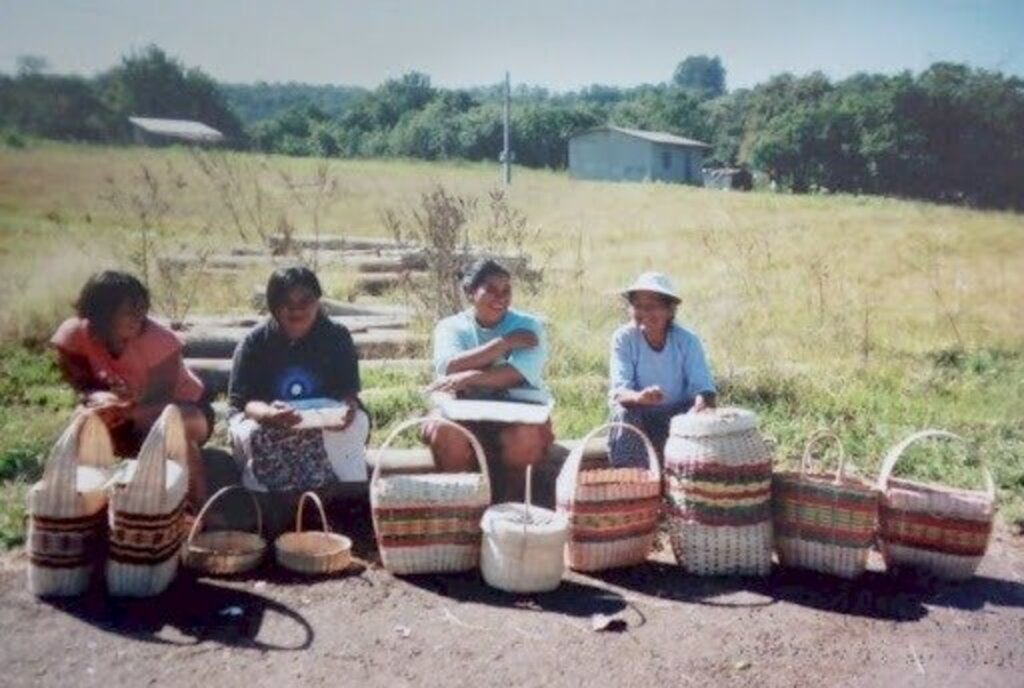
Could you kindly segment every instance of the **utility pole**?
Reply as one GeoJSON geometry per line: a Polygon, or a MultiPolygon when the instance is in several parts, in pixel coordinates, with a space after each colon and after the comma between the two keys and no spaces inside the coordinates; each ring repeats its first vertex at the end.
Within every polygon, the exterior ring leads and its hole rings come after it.
{"type": "Polygon", "coordinates": [[[512,155],[510,147],[510,79],[509,72],[506,70],[505,81],[504,116],[503,118],[504,124],[504,132],[503,136],[504,146],[501,158],[504,169],[504,184],[509,187],[511,183],[511,165],[512,155]]]}

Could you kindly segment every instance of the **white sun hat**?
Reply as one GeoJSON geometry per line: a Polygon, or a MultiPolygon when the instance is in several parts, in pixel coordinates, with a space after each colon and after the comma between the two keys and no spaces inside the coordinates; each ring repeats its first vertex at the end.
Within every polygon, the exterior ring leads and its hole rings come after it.
{"type": "Polygon", "coordinates": [[[619,293],[627,299],[632,292],[643,291],[653,292],[669,297],[677,302],[681,302],[681,299],[674,289],[670,279],[665,274],[651,271],[643,273],[636,278],[633,283],[619,293]]]}

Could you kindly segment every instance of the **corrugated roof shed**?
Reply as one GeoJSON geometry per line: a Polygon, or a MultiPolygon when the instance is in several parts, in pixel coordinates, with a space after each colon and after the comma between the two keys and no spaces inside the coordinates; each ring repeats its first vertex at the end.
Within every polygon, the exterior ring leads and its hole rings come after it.
{"type": "Polygon", "coordinates": [[[202,142],[218,142],[224,139],[223,133],[198,121],[139,117],[128,117],[131,123],[148,133],[156,135],[189,141],[202,142]]]}
{"type": "Polygon", "coordinates": [[[606,130],[615,131],[630,136],[658,143],[691,147],[707,148],[711,148],[710,145],[696,140],[678,136],[667,132],[656,132],[632,129],[610,125],[604,127],[600,127],[596,130],[606,130]]]}

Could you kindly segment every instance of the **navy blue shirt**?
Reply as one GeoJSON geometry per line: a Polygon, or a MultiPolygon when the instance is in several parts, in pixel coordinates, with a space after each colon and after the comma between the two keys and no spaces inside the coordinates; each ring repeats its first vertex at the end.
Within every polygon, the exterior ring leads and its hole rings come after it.
{"type": "Polygon", "coordinates": [[[361,387],[357,353],[351,335],[346,327],[332,321],[320,313],[306,337],[290,342],[273,316],[251,331],[235,349],[229,388],[229,400],[233,411],[242,412],[249,401],[271,402],[279,399],[285,402],[316,398],[342,399],[359,393],[361,387]]]}

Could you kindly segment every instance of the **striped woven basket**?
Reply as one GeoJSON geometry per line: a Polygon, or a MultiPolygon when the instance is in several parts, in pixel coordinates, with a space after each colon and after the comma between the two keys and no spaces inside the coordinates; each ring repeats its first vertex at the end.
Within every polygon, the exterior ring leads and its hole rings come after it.
{"type": "Polygon", "coordinates": [[[655,449],[645,434],[634,426],[623,423],[607,423],[592,430],[569,455],[558,477],[556,485],[557,508],[569,518],[569,538],[566,552],[568,565],[578,571],[597,571],[635,565],[645,561],[653,545],[661,509],[662,487],[660,467],[655,449]],[[639,434],[647,450],[648,468],[611,468],[605,458],[601,465],[583,461],[584,449],[593,438],[615,426],[639,434]]]}
{"type": "Polygon", "coordinates": [[[775,545],[782,566],[814,570],[849,579],[855,578],[864,572],[877,529],[878,493],[874,485],[846,474],[846,457],[840,439],[829,431],[819,431],[809,438],[802,457],[799,472],[777,472],[773,477],[772,495],[775,545]],[[839,449],[838,467],[835,474],[810,472],[812,449],[823,440],[831,440],[839,449]]]}
{"type": "Polygon", "coordinates": [[[912,568],[949,580],[963,580],[973,576],[986,552],[993,527],[995,508],[995,487],[993,478],[979,453],[978,458],[985,482],[984,491],[956,489],[891,477],[894,467],[909,446],[923,439],[944,439],[967,443],[962,437],[942,430],[926,430],[911,435],[891,449],[884,460],[878,483],[881,494],[879,544],[887,569],[912,568]]]}
{"type": "Polygon", "coordinates": [[[770,503],[772,459],[770,450],[759,433],[755,413],[741,409],[723,408],[696,413],[681,414],[672,419],[665,453],[670,540],[678,563],[687,571],[699,575],[766,575],[770,572],[772,547],[772,528],[770,503]]]}
{"type": "Polygon", "coordinates": [[[142,597],[158,595],[170,585],[177,573],[185,534],[184,509],[188,480],[186,436],[180,412],[176,406],[168,405],[153,426],[142,446],[137,461],[128,462],[124,477],[115,483],[110,496],[110,548],[107,566],[107,591],[113,596],[142,597]]]}
{"type": "Polygon", "coordinates": [[[33,486],[27,496],[28,528],[27,539],[29,592],[39,596],[68,596],[80,594],[88,588],[96,562],[101,559],[107,519],[106,510],[108,500],[105,485],[111,467],[115,461],[110,435],[101,419],[92,412],[80,412],[75,415],[68,427],[55,444],[46,463],[42,479],[33,486]]]}
{"type": "Polygon", "coordinates": [[[382,563],[392,573],[400,575],[465,571],[477,568],[479,564],[481,541],[480,520],[491,499],[491,487],[485,455],[479,441],[462,426],[442,418],[426,417],[408,421],[398,426],[380,447],[370,484],[371,511],[382,563]],[[448,425],[465,435],[470,442],[480,467],[480,473],[424,473],[381,476],[381,471],[386,450],[399,434],[408,429],[432,422],[438,422],[448,425]]]}

